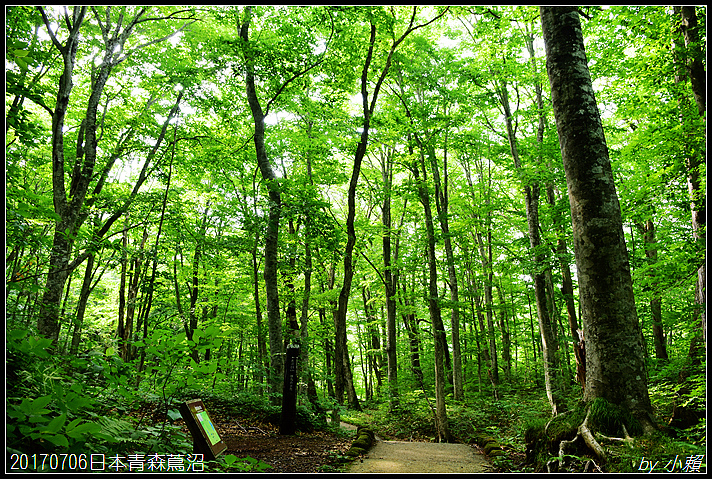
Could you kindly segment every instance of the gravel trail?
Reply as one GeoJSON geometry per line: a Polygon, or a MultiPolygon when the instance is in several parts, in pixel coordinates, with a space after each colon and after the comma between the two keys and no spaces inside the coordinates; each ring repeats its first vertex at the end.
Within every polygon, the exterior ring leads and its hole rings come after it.
{"type": "Polygon", "coordinates": [[[488,472],[485,468],[488,463],[484,456],[468,445],[462,444],[416,442],[391,441],[377,441],[362,460],[356,459],[346,471],[350,473],[480,473],[488,472]]]}

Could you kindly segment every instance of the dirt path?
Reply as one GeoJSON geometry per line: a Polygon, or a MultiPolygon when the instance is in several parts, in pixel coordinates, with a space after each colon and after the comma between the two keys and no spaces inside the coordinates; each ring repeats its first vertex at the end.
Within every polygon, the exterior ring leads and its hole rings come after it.
{"type": "Polygon", "coordinates": [[[484,467],[488,464],[484,456],[468,445],[460,444],[389,441],[377,441],[364,458],[362,462],[358,459],[353,462],[346,472],[353,473],[462,473],[487,472],[484,467]]]}

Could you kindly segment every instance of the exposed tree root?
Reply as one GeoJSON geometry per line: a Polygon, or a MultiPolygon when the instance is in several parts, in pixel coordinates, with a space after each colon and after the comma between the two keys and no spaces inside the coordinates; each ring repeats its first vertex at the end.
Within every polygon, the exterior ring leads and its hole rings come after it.
{"type": "MultiPolygon", "coordinates": [[[[591,431],[588,426],[589,418],[591,413],[589,409],[582,424],[578,427],[576,436],[571,440],[562,440],[559,444],[559,457],[547,463],[547,470],[550,472],[556,472],[563,471],[566,466],[567,455],[567,451],[573,449],[576,442],[582,439],[588,448],[593,451],[600,462],[605,462],[608,456],[605,450],[598,442],[591,431]]],[[[589,470],[593,467],[600,471],[599,467],[593,460],[586,464],[585,468],[589,470]]],[[[629,437],[626,431],[626,437],[629,437]]]]}
{"type": "Polygon", "coordinates": [[[583,437],[584,441],[591,450],[593,450],[596,455],[601,461],[605,461],[607,459],[607,455],[604,449],[597,441],[588,427],[588,423],[589,419],[591,413],[589,408],[586,417],[583,422],[578,429],[578,435],[581,435],[583,437]]]}
{"type": "Polygon", "coordinates": [[[563,472],[574,469],[588,471],[598,470],[616,454],[616,448],[610,450],[607,446],[624,444],[631,450],[635,448],[635,440],[628,431],[629,423],[626,427],[625,421],[630,421],[635,432],[645,434],[645,426],[638,423],[632,416],[623,414],[611,405],[599,401],[599,405],[589,404],[585,410],[575,409],[575,416],[561,420],[562,416],[571,413],[573,409],[553,417],[547,422],[543,428],[527,432],[527,456],[529,461],[538,454],[542,442],[546,444],[547,452],[555,456],[545,464],[548,472],[563,472]],[[593,459],[578,459],[585,451],[592,454],[593,459]],[[554,449],[558,442],[558,457],[554,449]],[[611,432],[622,437],[608,436],[611,432]],[[621,434],[616,434],[616,427],[621,434]]]}
{"type": "Polygon", "coordinates": [[[623,438],[613,437],[609,437],[599,433],[599,438],[614,442],[621,442],[625,443],[628,447],[632,449],[633,447],[632,442],[633,444],[633,438],[629,434],[624,424],[622,428],[624,436],[623,438]]]}

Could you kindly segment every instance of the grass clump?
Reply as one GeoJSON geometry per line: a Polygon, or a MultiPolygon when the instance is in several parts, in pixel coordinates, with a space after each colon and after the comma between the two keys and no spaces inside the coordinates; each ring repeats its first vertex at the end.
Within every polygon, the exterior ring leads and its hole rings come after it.
{"type": "Polygon", "coordinates": [[[604,434],[611,436],[619,435],[623,434],[623,427],[624,425],[629,435],[637,436],[642,434],[643,430],[639,421],[633,417],[631,413],[617,405],[610,402],[603,398],[595,398],[590,405],[590,422],[592,427],[596,430],[604,434]]]}

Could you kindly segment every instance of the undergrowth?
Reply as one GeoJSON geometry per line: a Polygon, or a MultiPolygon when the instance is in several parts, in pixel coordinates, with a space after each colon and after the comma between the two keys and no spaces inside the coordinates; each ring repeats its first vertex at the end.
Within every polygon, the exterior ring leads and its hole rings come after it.
{"type": "MultiPolygon", "coordinates": [[[[129,463],[156,466],[160,459],[161,470],[167,471],[169,457],[176,459],[173,471],[196,471],[218,470],[241,472],[265,470],[268,466],[260,461],[228,455],[219,457],[217,461],[202,461],[193,454],[193,440],[178,423],[181,418],[178,408],[181,400],[200,397],[218,410],[229,414],[264,420],[280,412],[265,399],[251,394],[234,396],[227,391],[212,390],[194,381],[194,387],[187,386],[186,375],[173,374],[175,362],[153,370],[150,380],[136,384],[135,364],[124,364],[111,348],[102,353],[92,349],[78,358],[48,353],[50,341],[34,335],[26,329],[8,330],[7,351],[7,424],[6,461],[8,472],[83,472],[103,470],[108,472],[133,471],[129,463]],[[100,457],[104,459],[102,464],[92,460],[100,457]]],[[[307,403],[297,408],[298,425],[305,429],[323,428],[326,420],[317,418],[307,403]]]]}
{"type": "MultiPolygon", "coordinates": [[[[111,349],[101,352],[91,348],[83,356],[69,358],[47,353],[49,342],[24,329],[7,331],[7,430],[6,453],[9,464],[21,464],[23,470],[48,470],[18,459],[39,454],[88,454],[121,455],[192,454],[192,439],[178,426],[180,401],[200,397],[211,411],[251,420],[273,422],[278,421],[280,409],[266,396],[231,390],[228,382],[206,385],[201,378],[210,376],[198,368],[176,368],[178,353],[168,352],[165,363],[157,363],[140,382],[135,379],[136,364],[124,364],[111,349]]],[[[586,411],[579,402],[581,389],[572,385],[565,400],[567,412],[551,422],[550,408],[542,387],[500,386],[496,400],[492,391],[468,392],[466,402],[456,402],[450,397],[446,399],[450,431],[454,441],[473,445],[482,434],[496,439],[506,454],[491,459],[496,471],[541,471],[557,456],[560,441],[573,439],[586,411]]],[[[601,441],[610,456],[605,464],[596,463],[597,469],[614,472],[705,470],[706,419],[680,430],[666,426],[672,414],[672,401],[703,411],[706,405],[706,371],[704,362],[689,372],[683,385],[677,381],[685,361],[671,361],[651,369],[649,390],[654,412],[661,424],[660,433],[636,437],[630,441],[601,441]]],[[[437,436],[433,410],[435,400],[429,391],[417,390],[403,391],[399,398],[400,407],[391,411],[384,396],[363,404],[363,411],[341,410],[342,419],[357,425],[370,426],[384,439],[435,441],[437,436]]],[[[608,436],[622,437],[622,423],[633,437],[640,431],[636,421],[612,405],[595,401],[591,406],[594,429],[608,436]]],[[[325,412],[334,407],[333,401],[315,405],[301,398],[297,408],[297,429],[306,431],[328,428],[325,412]]],[[[264,469],[264,464],[226,455],[215,463],[205,465],[208,470],[239,471],[264,469]]],[[[574,465],[592,459],[590,451],[580,448],[568,452],[574,465]]]]}

